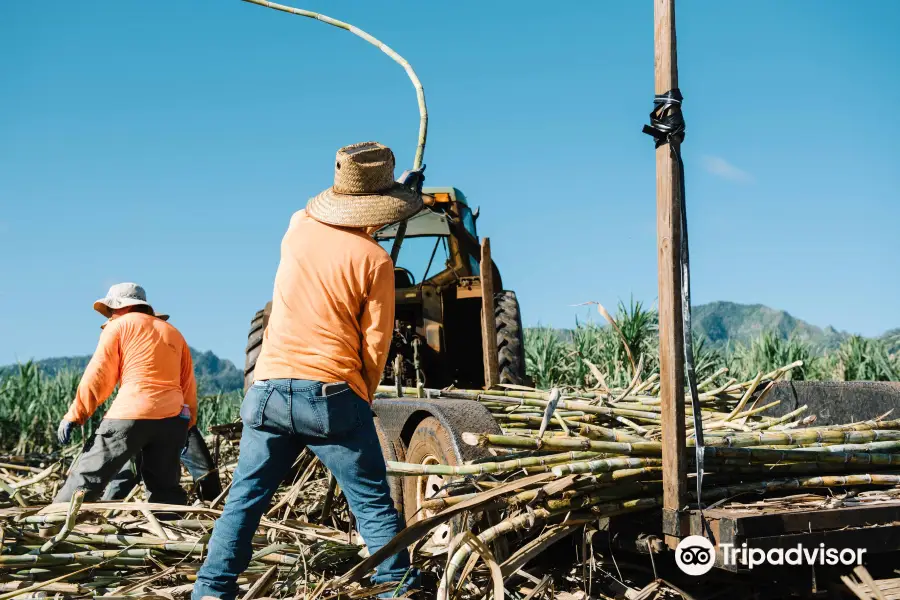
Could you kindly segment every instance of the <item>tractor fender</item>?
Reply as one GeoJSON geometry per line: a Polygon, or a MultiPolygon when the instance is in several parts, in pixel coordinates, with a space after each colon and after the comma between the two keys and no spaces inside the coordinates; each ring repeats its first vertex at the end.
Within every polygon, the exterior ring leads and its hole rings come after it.
{"type": "Polygon", "coordinates": [[[374,400],[373,409],[379,420],[387,438],[391,440],[398,440],[405,449],[417,425],[426,418],[435,416],[452,435],[453,449],[459,464],[491,455],[487,449],[466,444],[462,440],[462,433],[467,432],[501,434],[500,428],[488,410],[478,402],[470,400],[450,399],[396,398],[374,400]]]}

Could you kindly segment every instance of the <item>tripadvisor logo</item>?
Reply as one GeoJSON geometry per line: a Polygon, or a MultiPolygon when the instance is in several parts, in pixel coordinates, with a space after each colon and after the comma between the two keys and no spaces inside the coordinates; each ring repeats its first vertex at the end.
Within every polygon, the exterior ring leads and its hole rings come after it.
{"type": "Polygon", "coordinates": [[[868,549],[862,548],[826,548],[824,543],[820,543],[817,547],[805,547],[801,544],[788,548],[772,548],[767,551],[759,548],[749,548],[746,543],[737,548],[732,544],[720,544],[723,551],[724,565],[741,565],[751,569],[758,565],[791,566],[806,565],[831,566],[842,565],[847,566],[863,564],[863,556],[868,549]]]}
{"type": "MultiPolygon", "coordinates": [[[[722,555],[723,566],[736,566],[752,569],[759,565],[788,566],[808,565],[829,566],[843,565],[847,566],[863,564],[863,555],[868,551],[864,548],[855,549],[849,548],[827,548],[822,542],[816,547],[805,547],[800,544],[789,548],[774,548],[767,550],[759,548],[751,548],[745,543],[738,547],[728,543],[719,545],[722,555]]],[[[705,574],[711,570],[716,558],[716,549],[706,537],[692,535],[681,540],[676,548],[675,555],[676,564],[686,574],[696,576],[705,574]]]]}
{"type": "Polygon", "coordinates": [[[684,573],[694,576],[699,576],[705,574],[710,571],[715,561],[716,554],[712,543],[704,537],[695,535],[691,535],[682,539],[677,546],[675,553],[675,560],[677,565],[684,573]]]}

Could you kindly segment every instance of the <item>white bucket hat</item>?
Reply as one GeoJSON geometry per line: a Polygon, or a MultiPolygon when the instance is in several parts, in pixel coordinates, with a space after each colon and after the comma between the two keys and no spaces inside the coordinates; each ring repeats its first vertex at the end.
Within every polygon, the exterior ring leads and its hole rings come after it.
{"type": "Polygon", "coordinates": [[[414,190],[394,180],[395,157],[392,151],[387,147],[376,142],[364,142],[340,148],[336,154],[334,185],[311,199],[306,206],[306,214],[321,222],[336,226],[361,228],[391,224],[405,219],[420,211],[423,205],[421,196],[414,190]]]}
{"type": "Polygon", "coordinates": [[[106,296],[94,302],[93,308],[108,319],[112,314],[112,310],[132,306],[142,305],[150,307],[152,311],[152,306],[147,302],[145,289],[134,283],[127,282],[113,285],[108,291],[106,296]]]}

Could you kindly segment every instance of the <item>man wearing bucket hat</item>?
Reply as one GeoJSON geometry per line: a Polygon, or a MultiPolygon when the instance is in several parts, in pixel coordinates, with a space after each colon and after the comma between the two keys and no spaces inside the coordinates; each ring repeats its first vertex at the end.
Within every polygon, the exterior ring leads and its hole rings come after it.
{"type": "MultiPolygon", "coordinates": [[[[212,501],[221,494],[222,489],[218,471],[201,432],[196,424],[188,430],[186,443],[181,455],[181,462],[191,475],[199,498],[206,501],[212,501]]],[[[133,460],[125,463],[118,473],[114,475],[102,497],[104,501],[125,499],[128,495],[140,481],[141,467],[140,456],[136,456],[133,460]]],[[[169,314],[155,313],[156,317],[164,321],[169,321],[169,314]]],[[[112,318],[100,325],[102,330],[111,322],[112,318]]]]}
{"type": "Polygon", "coordinates": [[[79,488],[84,490],[86,501],[98,499],[110,481],[129,460],[140,457],[141,475],[148,489],[148,502],[184,504],[187,496],[180,484],[180,456],[189,427],[195,423],[197,414],[196,385],[189,348],[179,331],[156,315],[148,302],[143,288],[133,282],[113,285],[106,296],[94,303],[94,309],[110,319],[102,330],[98,346],[82,377],[73,403],[60,424],[58,435],[60,444],[68,443],[75,425],[83,424],[110,395],[118,383],[119,392],[56,498],[56,502],[67,502],[79,488]]]}
{"type": "MultiPolygon", "coordinates": [[[[394,280],[392,259],[367,232],[377,227],[406,219],[422,209],[421,193],[394,181],[394,156],[390,149],[373,141],[340,148],[336,156],[334,185],[310,200],[305,208],[294,215],[281,244],[281,259],[275,279],[272,310],[255,370],[255,379],[240,408],[243,427],[238,464],[222,516],[216,522],[206,557],[193,590],[193,600],[209,597],[233,600],[238,592],[237,579],[250,562],[252,537],[279,484],[303,447],[311,449],[334,475],[349,504],[370,554],[376,552],[402,529],[403,523],[392,503],[370,405],[386,362],[394,325],[394,280]]],[[[377,566],[375,583],[410,581],[409,557],[405,549],[377,566]]]]}

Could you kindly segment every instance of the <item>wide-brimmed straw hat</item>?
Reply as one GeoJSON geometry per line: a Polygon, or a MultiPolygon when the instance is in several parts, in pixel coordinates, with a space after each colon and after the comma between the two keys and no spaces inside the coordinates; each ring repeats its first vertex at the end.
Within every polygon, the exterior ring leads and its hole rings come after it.
{"type": "Polygon", "coordinates": [[[336,156],[334,185],[311,199],[306,206],[306,213],[320,222],[343,227],[362,227],[380,226],[401,221],[417,213],[423,206],[421,196],[414,190],[394,180],[395,157],[392,151],[387,147],[376,142],[364,142],[340,148],[336,156]]]}
{"type": "Polygon", "coordinates": [[[93,304],[93,308],[101,314],[107,317],[111,316],[113,310],[130,306],[142,305],[150,307],[152,311],[152,306],[147,302],[145,290],[140,286],[134,283],[127,282],[113,285],[109,290],[104,298],[99,299],[93,304]]]}

